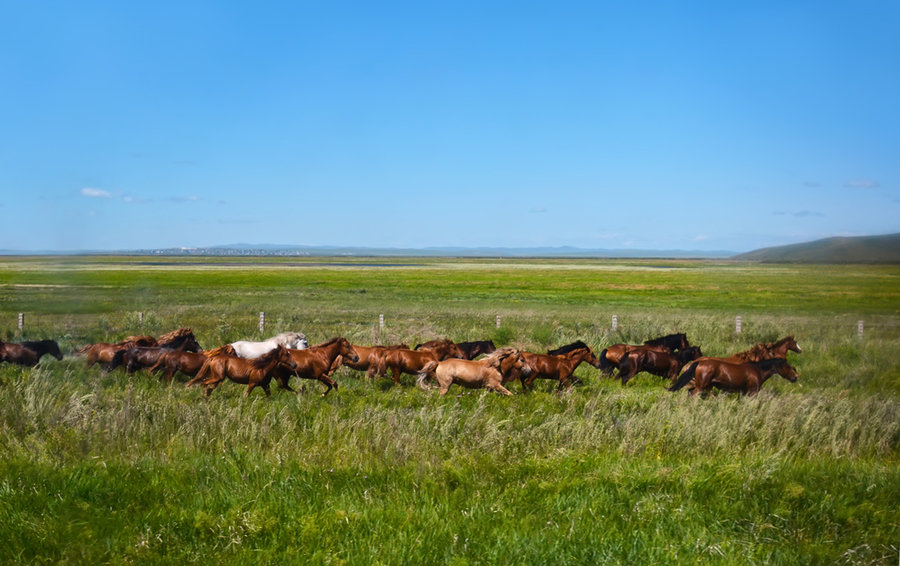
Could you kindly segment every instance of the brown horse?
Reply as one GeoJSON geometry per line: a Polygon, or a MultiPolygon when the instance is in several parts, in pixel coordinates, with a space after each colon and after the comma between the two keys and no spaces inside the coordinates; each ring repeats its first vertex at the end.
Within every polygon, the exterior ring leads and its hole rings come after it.
{"type": "Polygon", "coordinates": [[[170,383],[177,371],[191,377],[195,377],[205,362],[207,358],[225,354],[233,356],[237,355],[232,345],[229,344],[218,348],[198,353],[179,350],[172,350],[164,351],[155,364],[148,369],[149,374],[162,370],[163,372],[159,379],[170,383]]]}
{"type": "Polygon", "coordinates": [[[645,341],[643,345],[615,344],[602,350],[599,357],[601,363],[600,368],[603,373],[610,375],[617,369],[622,359],[633,349],[640,349],[671,353],[677,350],[682,350],[690,347],[685,333],[677,333],[645,341]]]}
{"type": "Polygon", "coordinates": [[[699,346],[692,346],[676,353],[664,352],[648,348],[633,349],[624,356],[618,365],[619,369],[618,377],[621,381],[623,386],[633,377],[640,372],[645,372],[667,378],[673,382],[685,364],[703,356],[699,346]]]}
{"type": "Polygon", "coordinates": [[[111,371],[121,365],[125,365],[126,373],[131,374],[142,368],[148,368],[148,374],[153,372],[149,368],[154,367],[162,356],[167,352],[177,350],[182,351],[199,352],[203,351],[190,328],[182,328],[163,335],[159,338],[157,346],[149,347],[137,346],[117,351],[114,355],[112,360],[107,367],[107,371],[111,371]]]}
{"type": "Polygon", "coordinates": [[[336,367],[338,358],[342,358],[351,362],[356,362],[360,359],[354,348],[346,338],[336,337],[324,343],[302,350],[289,349],[290,354],[295,365],[291,370],[281,367],[276,370],[275,377],[282,388],[293,391],[289,384],[289,380],[293,376],[304,379],[312,379],[320,381],[328,387],[322,395],[324,398],[333,388],[337,389],[338,385],[330,376],[336,367]]]}
{"type": "Polygon", "coordinates": [[[480,360],[448,359],[441,361],[428,362],[418,375],[417,383],[423,388],[425,380],[432,378],[438,382],[441,395],[445,395],[448,391],[451,384],[455,383],[467,388],[485,388],[507,395],[513,394],[503,386],[504,382],[515,378],[528,377],[530,369],[520,351],[514,348],[502,348],[480,360]]]}
{"type": "Polygon", "coordinates": [[[288,349],[280,345],[264,355],[253,359],[247,359],[225,354],[209,357],[197,375],[188,385],[203,379],[204,393],[207,398],[217,386],[227,378],[236,383],[249,385],[244,394],[246,398],[256,386],[262,387],[267,397],[271,395],[269,384],[277,368],[284,367],[294,370],[296,365],[288,349]],[[211,376],[206,378],[207,373],[211,376]]]}
{"type": "Polygon", "coordinates": [[[38,354],[33,350],[26,347],[21,344],[4,342],[0,341],[0,362],[7,362],[30,367],[37,365],[39,358],[38,354]]]}
{"type": "Polygon", "coordinates": [[[463,354],[463,359],[472,360],[482,354],[490,354],[496,351],[497,349],[492,340],[483,340],[479,341],[473,341],[461,342],[456,344],[463,354]]]}
{"type": "Polygon", "coordinates": [[[418,351],[426,350],[434,352],[442,359],[453,358],[465,359],[465,353],[451,340],[445,338],[440,340],[434,340],[416,345],[414,349],[418,351]]]}
{"type": "Polygon", "coordinates": [[[366,372],[366,378],[372,378],[376,375],[384,375],[385,369],[384,357],[389,349],[409,349],[408,344],[400,344],[391,346],[373,346],[369,347],[356,345],[352,345],[358,356],[358,360],[354,362],[342,357],[341,362],[343,365],[355,370],[366,372]]]}
{"type": "Polygon", "coordinates": [[[581,362],[586,362],[595,367],[600,368],[600,361],[594,354],[592,349],[588,346],[584,346],[559,355],[539,354],[522,352],[526,362],[532,369],[532,374],[526,379],[520,379],[523,387],[523,391],[527,391],[535,379],[550,379],[559,381],[557,392],[570,386],[573,379],[581,382],[577,378],[573,378],[573,372],[581,362]]]}
{"type": "Polygon", "coordinates": [[[384,358],[385,367],[392,372],[392,379],[395,384],[400,384],[400,376],[404,373],[417,376],[429,362],[436,362],[453,357],[459,359],[458,350],[452,342],[453,347],[433,350],[411,350],[399,348],[386,351],[384,358]]]}
{"type": "Polygon", "coordinates": [[[706,358],[691,363],[688,368],[668,390],[677,391],[693,380],[693,386],[690,391],[692,396],[698,392],[706,393],[713,387],[727,391],[734,391],[752,395],[756,394],[767,379],[777,373],[792,383],[798,379],[798,371],[783,358],[774,358],[755,362],[733,363],[715,359],[706,358]]]}
{"type": "Polygon", "coordinates": [[[87,354],[87,367],[91,367],[96,363],[110,364],[116,352],[132,347],[143,346],[154,346],[158,345],[157,340],[151,336],[131,336],[117,343],[104,343],[88,344],[76,352],[76,354],[87,354]]]}

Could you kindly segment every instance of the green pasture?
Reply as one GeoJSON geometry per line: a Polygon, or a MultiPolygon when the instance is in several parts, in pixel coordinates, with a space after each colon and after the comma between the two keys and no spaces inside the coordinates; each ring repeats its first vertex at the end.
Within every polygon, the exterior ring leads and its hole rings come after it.
{"type": "Polygon", "coordinates": [[[87,256],[0,258],[0,340],[55,338],[67,354],[62,362],[46,357],[39,368],[0,367],[0,563],[597,564],[693,563],[732,564],[898,564],[900,546],[900,267],[774,265],[678,260],[625,261],[396,258],[196,258],[87,256]],[[293,383],[299,394],[280,391],[243,398],[243,387],[225,383],[206,401],[199,390],[165,385],[142,374],[103,373],[72,353],[84,344],[159,333],[190,325],[204,348],[299,329],[315,344],[339,334],[358,344],[485,339],[537,352],[581,338],[598,352],[606,345],[683,332],[708,355],[727,354],[792,333],[805,351],[788,356],[801,375],[794,385],[774,376],[753,399],[720,393],[704,399],[666,392],[662,379],[642,374],[623,387],[588,365],[575,371],[584,384],[558,395],[553,384],[538,382],[535,393],[511,397],[454,389],[445,397],[415,387],[412,375],[400,387],[341,368],[338,390],[322,399],[318,383],[293,383]],[[260,311],[267,313],[265,331],[258,330],[260,311]],[[742,333],[735,334],[735,316],[742,317],[742,333]]]}

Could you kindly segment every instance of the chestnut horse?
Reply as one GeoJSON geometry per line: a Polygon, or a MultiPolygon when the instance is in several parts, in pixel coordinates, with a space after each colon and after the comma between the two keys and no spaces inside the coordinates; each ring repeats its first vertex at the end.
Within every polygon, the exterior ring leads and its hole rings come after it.
{"type": "Polygon", "coordinates": [[[465,353],[452,340],[446,339],[429,341],[415,346],[414,350],[419,351],[431,351],[436,353],[441,359],[454,358],[464,359],[465,353]]]}
{"type": "Polygon", "coordinates": [[[490,354],[496,351],[497,349],[492,340],[483,340],[479,341],[473,341],[461,342],[456,344],[463,354],[463,359],[472,360],[482,354],[490,354]]]}
{"type": "Polygon", "coordinates": [[[727,391],[734,391],[752,395],[756,394],[767,379],[777,373],[791,382],[795,382],[799,375],[796,369],[783,358],[775,358],[753,362],[733,363],[711,358],[705,358],[694,362],[687,369],[669,389],[669,391],[677,391],[693,380],[693,386],[690,392],[692,396],[698,392],[706,393],[713,387],[727,391]]]}
{"type": "Polygon", "coordinates": [[[346,358],[341,359],[342,364],[354,370],[361,371],[366,371],[366,378],[372,378],[376,375],[384,375],[385,369],[384,357],[387,350],[394,349],[409,349],[408,344],[400,344],[391,346],[373,346],[369,347],[356,345],[352,345],[358,356],[358,360],[354,362],[346,358]]]}
{"type": "Polygon", "coordinates": [[[685,364],[703,356],[699,346],[692,346],[676,353],[671,353],[648,349],[633,349],[626,354],[619,363],[619,373],[618,377],[621,381],[623,386],[633,377],[640,372],[647,372],[674,381],[685,364]]]}
{"type": "Polygon", "coordinates": [[[570,386],[574,371],[581,362],[586,362],[595,367],[600,368],[600,361],[594,354],[591,348],[585,344],[585,346],[570,350],[566,353],[557,355],[522,352],[526,362],[532,369],[532,373],[527,379],[521,378],[523,391],[527,391],[535,379],[551,379],[559,381],[557,392],[570,386]]]}
{"type": "Polygon", "coordinates": [[[45,354],[50,354],[60,361],[63,357],[60,351],[58,344],[53,340],[43,340],[39,341],[27,341],[20,343],[12,343],[0,341],[0,361],[4,361],[21,365],[32,367],[38,364],[41,357],[45,354]]]}
{"type": "MultiPolygon", "coordinates": [[[[461,358],[459,350],[452,342],[447,341],[451,347],[443,347],[433,350],[411,350],[399,348],[386,351],[383,362],[392,373],[392,379],[395,384],[400,384],[400,377],[403,373],[418,375],[429,362],[436,362],[451,358],[461,358]]],[[[384,374],[379,371],[379,375],[384,374]]]]}
{"type": "Polygon", "coordinates": [[[294,365],[292,369],[280,367],[275,370],[275,377],[281,387],[288,390],[293,391],[288,382],[293,375],[303,379],[316,379],[328,387],[321,397],[326,396],[332,389],[336,389],[339,385],[330,376],[339,363],[334,363],[340,358],[354,362],[358,361],[359,357],[354,348],[346,338],[336,337],[324,343],[302,350],[288,349],[294,365]]]}
{"type": "Polygon", "coordinates": [[[451,384],[455,383],[467,388],[485,388],[507,395],[513,394],[501,384],[515,378],[529,377],[531,371],[520,351],[514,348],[508,347],[494,352],[480,360],[448,359],[441,361],[428,362],[418,375],[417,384],[424,389],[424,382],[431,377],[438,381],[440,394],[445,395],[448,391],[451,384]]]}
{"type": "Polygon", "coordinates": [[[633,349],[637,348],[671,353],[677,350],[689,348],[690,346],[685,333],[677,333],[645,341],[642,346],[623,344],[615,344],[602,350],[599,357],[601,364],[600,368],[606,375],[611,375],[614,369],[617,369],[619,364],[624,356],[633,349]]]}
{"type": "Polygon", "coordinates": [[[247,359],[225,354],[208,357],[203,366],[195,378],[188,383],[189,385],[203,379],[204,393],[207,398],[217,386],[227,378],[236,383],[249,385],[243,396],[248,396],[256,386],[262,387],[267,397],[271,395],[269,384],[277,368],[284,367],[294,370],[296,365],[288,349],[280,345],[264,355],[253,359],[247,359]],[[208,373],[211,377],[205,378],[208,373]]]}

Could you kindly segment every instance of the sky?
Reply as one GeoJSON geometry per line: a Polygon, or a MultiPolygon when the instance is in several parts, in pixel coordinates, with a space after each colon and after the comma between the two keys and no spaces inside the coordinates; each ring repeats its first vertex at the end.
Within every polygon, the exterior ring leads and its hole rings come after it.
{"type": "Polygon", "coordinates": [[[418,248],[431,246],[498,247],[570,246],[591,249],[749,250],[828,237],[900,233],[900,1],[639,1],[269,2],[189,1],[121,2],[4,0],[0,7],[0,249],[26,251],[127,250],[251,243],[418,248]]]}

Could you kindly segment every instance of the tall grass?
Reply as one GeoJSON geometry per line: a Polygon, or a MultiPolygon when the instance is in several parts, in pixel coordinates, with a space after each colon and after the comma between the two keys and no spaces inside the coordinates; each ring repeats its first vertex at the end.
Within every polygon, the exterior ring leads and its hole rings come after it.
{"type": "MultiPolygon", "coordinates": [[[[74,355],[30,369],[0,366],[0,563],[174,563],[453,564],[720,563],[725,564],[896,563],[900,545],[900,338],[894,312],[868,308],[865,339],[856,338],[857,311],[834,309],[854,278],[879,285],[879,297],[896,296],[896,269],[826,274],[819,299],[805,297],[806,308],[784,312],[782,278],[797,278],[789,268],[754,268],[741,288],[730,265],[707,270],[704,288],[722,287],[746,295],[743,334],[734,334],[734,308],[697,299],[689,308],[653,282],[658,273],[644,264],[570,269],[554,280],[544,265],[518,265],[500,272],[506,279],[491,285],[486,267],[438,266],[448,277],[418,291],[435,269],[401,269],[410,281],[395,285],[376,270],[305,271],[299,291],[296,278],[276,271],[270,274],[192,271],[189,265],[162,272],[138,287],[128,265],[108,259],[101,272],[79,268],[61,281],[83,286],[85,297],[100,297],[113,285],[118,308],[90,298],[76,313],[53,312],[66,300],[51,288],[17,287],[17,296],[53,307],[28,314],[25,337],[57,337],[69,353],[81,343],[192,326],[205,347],[255,335],[258,310],[267,309],[267,334],[302,329],[313,342],[341,334],[360,344],[420,341],[445,335],[458,340],[487,338],[537,351],[581,338],[599,350],[615,342],[635,342],[681,330],[709,354],[729,353],[792,333],[805,351],[789,358],[802,375],[794,385],[774,376],[755,398],[716,393],[705,399],[664,391],[662,379],[641,374],[624,388],[587,365],[576,370],[585,385],[559,395],[547,384],[513,398],[454,389],[445,397],[407,385],[399,387],[343,369],[336,376],[342,387],[323,399],[317,382],[292,383],[300,392],[242,397],[243,388],[223,385],[206,401],[199,390],[164,386],[145,375],[104,374],[74,355]],[[590,286],[605,285],[626,300],[614,306],[594,303],[590,286]],[[386,329],[377,327],[377,314],[386,304],[386,329]],[[610,330],[610,314],[619,314],[619,331],[610,330]],[[143,328],[137,328],[137,310],[145,310],[143,328]]],[[[0,279],[19,285],[57,280],[36,263],[14,273],[0,271],[0,279]]],[[[683,288],[701,284],[693,268],[663,275],[683,288]]],[[[0,313],[18,310],[6,299],[0,313]]],[[[24,337],[8,327],[6,337],[24,337]]]]}

